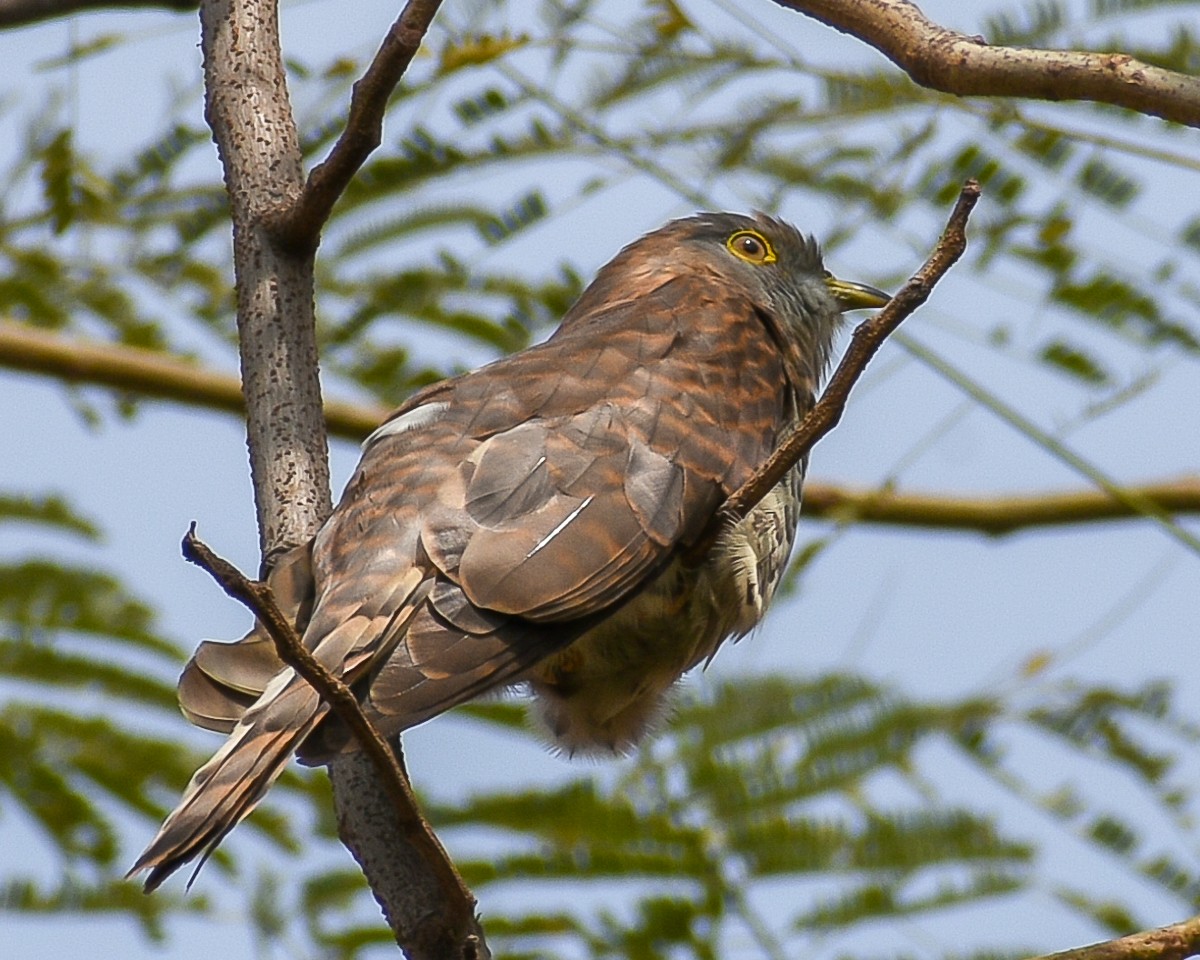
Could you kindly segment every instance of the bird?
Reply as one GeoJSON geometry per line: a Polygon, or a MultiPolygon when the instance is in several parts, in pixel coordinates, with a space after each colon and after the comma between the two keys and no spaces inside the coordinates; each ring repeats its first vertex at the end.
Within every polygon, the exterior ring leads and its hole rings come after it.
{"type": "MultiPolygon", "coordinates": [[[[702,213],[672,221],[626,246],[600,270],[546,341],[415,393],[369,436],[339,503],[312,540],[282,555],[267,577],[277,601],[318,661],[352,688],[371,722],[388,738],[485,693],[522,685],[531,693],[552,746],[567,754],[627,754],[658,722],[680,677],[759,624],[782,578],[796,534],[805,457],[741,520],[707,533],[724,501],[764,462],[813,405],[846,310],[883,307],[890,297],[874,287],[837,279],[825,268],[818,243],[785,221],[764,214],[702,213]]],[[[196,774],[129,874],[145,872],[148,892],[188,861],[207,856],[256,805],[295,755],[306,765],[326,763],[358,743],[304,679],[283,664],[260,625],[236,643],[203,641],[179,678],[180,706],[190,722],[228,737],[196,774]]]]}

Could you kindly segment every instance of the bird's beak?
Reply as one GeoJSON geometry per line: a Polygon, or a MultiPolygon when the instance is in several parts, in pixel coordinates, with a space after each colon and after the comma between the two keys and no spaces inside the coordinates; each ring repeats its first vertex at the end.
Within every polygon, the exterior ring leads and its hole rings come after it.
{"type": "Polygon", "coordinates": [[[825,281],[828,289],[843,312],[858,309],[884,307],[892,297],[879,289],[863,284],[841,280],[829,275],[825,281]]]}

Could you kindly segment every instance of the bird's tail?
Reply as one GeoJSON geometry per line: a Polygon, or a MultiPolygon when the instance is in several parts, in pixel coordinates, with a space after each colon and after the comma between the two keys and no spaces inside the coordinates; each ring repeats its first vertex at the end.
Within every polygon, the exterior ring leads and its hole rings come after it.
{"type": "MultiPolygon", "coordinates": [[[[319,722],[327,710],[311,686],[283,664],[261,623],[236,643],[203,642],[180,677],[179,693],[182,710],[197,725],[230,734],[223,746],[193,776],[179,802],[129,873],[149,870],[145,890],[153,890],[176,869],[199,855],[207,856],[233,827],[248,815],[286,767],[296,749],[319,722]]],[[[277,562],[268,579],[278,605],[301,632],[306,627],[312,604],[311,544],[290,551],[277,562]]]]}
{"type": "Polygon", "coordinates": [[[226,742],[209,761],[195,773],[177,805],[128,874],[149,870],[145,885],[147,893],[160,885],[172,872],[199,855],[207,856],[220,842],[253,809],[288,764],[295,750],[328,711],[312,687],[289,668],[280,672],[237,723],[226,742]]]}

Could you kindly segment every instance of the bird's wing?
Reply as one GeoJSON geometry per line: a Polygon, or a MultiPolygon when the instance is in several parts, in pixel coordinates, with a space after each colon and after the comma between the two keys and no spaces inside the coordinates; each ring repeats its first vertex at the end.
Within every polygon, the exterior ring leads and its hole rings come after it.
{"type": "Polygon", "coordinates": [[[397,577],[416,566],[434,581],[427,600],[395,644],[376,650],[368,700],[400,729],[519,675],[639,589],[704,528],[721,502],[772,451],[791,412],[791,391],[780,355],[751,302],[713,280],[673,281],[635,302],[600,312],[546,343],[425,393],[374,434],[337,510],[318,538],[314,552],[318,593],[309,635],[332,629],[367,603],[375,609],[397,577]]]}
{"type": "MultiPolygon", "coordinates": [[[[307,622],[304,641],[350,681],[370,673],[366,704],[389,732],[400,730],[511,679],[572,640],[607,610],[629,596],[704,528],[717,506],[773,450],[788,414],[790,386],[780,354],[754,304],[717,281],[691,277],[671,281],[631,302],[577,316],[547,343],[417,394],[374,433],[334,515],[316,540],[313,569],[306,548],[293,552],[271,574],[280,603],[307,622]],[[412,614],[400,632],[395,617],[412,614]]],[[[202,726],[229,732],[281,668],[269,639],[256,630],[239,644],[202,643],[180,682],[184,712],[202,726]]],[[[318,759],[328,752],[314,739],[310,755],[318,759]]]]}

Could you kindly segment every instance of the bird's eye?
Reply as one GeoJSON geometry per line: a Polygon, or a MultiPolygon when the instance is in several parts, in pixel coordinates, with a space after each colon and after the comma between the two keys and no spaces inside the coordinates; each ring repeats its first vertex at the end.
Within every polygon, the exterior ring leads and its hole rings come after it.
{"type": "Polygon", "coordinates": [[[741,259],[753,264],[764,264],[776,262],[776,255],[769,241],[758,232],[750,230],[742,230],[731,235],[726,243],[727,248],[736,256],[741,259]]]}

